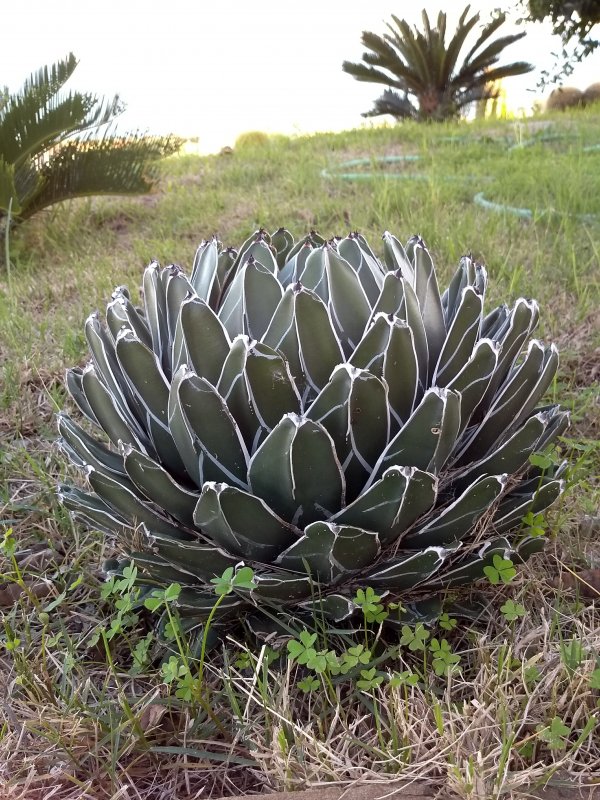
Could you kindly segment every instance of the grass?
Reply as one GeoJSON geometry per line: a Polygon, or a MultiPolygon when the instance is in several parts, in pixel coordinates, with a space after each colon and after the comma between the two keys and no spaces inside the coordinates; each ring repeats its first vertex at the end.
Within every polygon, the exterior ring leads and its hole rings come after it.
{"type": "MultiPolygon", "coordinates": [[[[419,778],[447,786],[459,798],[500,798],[559,778],[584,785],[600,779],[600,750],[598,746],[600,626],[594,604],[598,568],[599,376],[600,155],[591,149],[600,119],[590,111],[549,117],[550,127],[510,123],[394,127],[246,143],[233,155],[175,158],[166,163],[159,192],[139,199],[96,199],[59,205],[15,231],[10,242],[11,271],[0,273],[0,520],[6,533],[1,552],[0,715],[0,784],[7,799],[215,797],[365,778],[419,778]],[[198,242],[216,231],[225,243],[238,243],[260,225],[272,231],[282,223],[299,236],[313,226],[326,236],[358,228],[373,244],[385,228],[405,239],[417,232],[427,241],[444,281],[466,250],[488,265],[492,302],[534,295],[542,307],[541,336],[558,342],[563,360],[552,394],[572,410],[573,426],[562,448],[572,461],[578,484],[546,519],[552,543],[543,556],[533,557],[510,584],[487,588],[493,611],[484,622],[433,627],[423,649],[389,648],[370,678],[353,669],[348,680],[277,657],[269,647],[253,650],[232,639],[205,660],[201,685],[195,683],[197,654],[181,641],[170,667],[156,660],[148,610],[137,608],[130,587],[104,584],[102,562],[115,554],[114,543],[73,523],[57,502],[55,485],[66,477],[67,467],[55,448],[54,412],[69,405],[63,386],[64,369],[87,358],[82,324],[90,311],[104,306],[115,284],[139,285],[143,267],[152,258],[189,267],[198,242]],[[371,158],[374,177],[351,182],[336,176],[345,160],[371,158]],[[495,202],[533,210],[531,220],[480,208],[471,201],[478,190],[495,202]],[[446,640],[459,665],[435,671],[433,639],[446,640]],[[377,156],[419,154],[420,161],[379,170],[377,156]],[[571,578],[585,569],[590,589],[571,578]]],[[[348,654],[350,644],[342,638],[315,646],[348,654]]],[[[365,635],[364,648],[376,650],[377,629],[365,635]]]]}

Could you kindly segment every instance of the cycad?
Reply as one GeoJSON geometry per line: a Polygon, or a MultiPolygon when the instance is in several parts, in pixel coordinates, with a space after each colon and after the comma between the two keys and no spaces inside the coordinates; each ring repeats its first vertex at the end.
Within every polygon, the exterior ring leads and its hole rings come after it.
{"type": "Polygon", "coordinates": [[[524,32],[490,40],[505,21],[505,14],[499,14],[483,28],[461,64],[459,58],[469,36],[479,19],[478,13],[468,17],[470,5],[462,13],[456,30],[450,41],[446,43],[446,13],[438,13],[437,26],[432,28],[426,10],[422,11],[423,31],[413,28],[404,20],[392,15],[393,25],[388,24],[388,32],[382,36],[366,31],[362,34],[362,43],[369,50],[362,55],[362,63],[343,62],[342,69],[360,81],[379,83],[388,87],[365,116],[389,114],[397,118],[412,118],[420,120],[442,120],[457,116],[471,103],[495,98],[497,91],[493,87],[494,82],[510,76],[523,74],[532,70],[533,66],[522,61],[498,66],[499,56],[506,47],[523,37],[524,32]]]}
{"type": "Polygon", "coordinates": [[[211,582],[229,568],[252,567],[255,586],[225,597],[216,616],[260,622],[260,617],[290,622],[316,617],[335,626],[353,616],[356,589],[367,586],[419,613],[415,599],[430,598],[437,607],[445,589],[474,583],[498,555],[518,563],[543,546],[543,538],[527,534],[522,517],[542,511],[562,493],[564,467],[541,470],[528,462],[531,455],[547,448],[568,425],[567,414],[554,405],[536,406],[552,382],[558,363],[557,349],[530,338],[539,316],[536,302],[522,299],[484,314],[486,269],[464,256],[446,291],[440,294],[431,256],[420,238],[412,238],[405,249],[392,234],[383,234],[384,264],[359,233],[325,242],[314,233],[295,244],[286,229],[271,235],[259,230],[236,252],[211,239],[199,247],[190,279],[176,266],[149,265],[143,279],[143,307],[135,307],[125,287],[117,288],[106,310],[106,326],[93,314],[85,324],[92,362],[68,372],[67,387],[83,415],[109,439],[96,438],[65,415],[58,417],[62,449],[87,476],[88,488],[60,487],[62,502],[91,527],[116,535],[146,585],[182,584],[178,604],[191,625],[202,623],[215,603],[211,582]]]}
{"type": "Polygon", "coordinates": [[[118,96],[106,101],[92,94],[76,92],[65,95],[61,91],[78,63],[71,53],[66,59],[33,74],[18,93],[7,93],[0,101],[0,220],[10,212],[13,219],[22,220],[57,201],[94,194],[124,194],[148,192],[152,188],[156,174],[155,165],[158,159],[176,152],[183,142],[176,137],[148,137],[135,134],[118,137],[105,127],[124,109],[118,96]],[[104,128],[104,134],[98,135],[99,128],[104,128]]]}

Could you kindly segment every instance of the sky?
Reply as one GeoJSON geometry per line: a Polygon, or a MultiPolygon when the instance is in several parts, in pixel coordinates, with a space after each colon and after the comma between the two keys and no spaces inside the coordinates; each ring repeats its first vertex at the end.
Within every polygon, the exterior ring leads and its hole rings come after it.
{"type": "MultiPolygon", "coordinates": [[[[343,129],[365,124],[361,115],[385,87],[357,82],[341,70],[342,60],[359,61],[363,50],[360,39],[362,29],[382,33],[392,13],[418,23],[422,6],[435,16],[442,5],[450,19],[457,19],[464,6],[462,0],[429,1],[378,0],[356,3],[346,0],[216,0],[171,0],[161,3],[138,0],[104,0],[96,4],[80,0],[22,0],[2,9],[4,33],[0,59],[0,83],[15,91],[32,71],[74,52],[80,62],[68,86],[109,96],[119,93],[127,108],[119,121],[119,132],[138,130],[161,134],[171,132],[198,139],[201,152],[211,152],[232,144],[242,131],[258,130],[291,134],[343,129]]],[[[529,26],[527,37],[505,51],[506,59],[532,61],[539,69],[552,65],[551,52],[559,46],[543,25],[529,26]]],[[[505,82],[512,108],[528,108],[544,95],[534,91],[539,72],[505,82]]],[[[567,82],[582,89],[600,78],[600,52],[582,64],[567,82]]],[[[470,5],[486,19],[499,0],[481,0],[470,5]]]]}

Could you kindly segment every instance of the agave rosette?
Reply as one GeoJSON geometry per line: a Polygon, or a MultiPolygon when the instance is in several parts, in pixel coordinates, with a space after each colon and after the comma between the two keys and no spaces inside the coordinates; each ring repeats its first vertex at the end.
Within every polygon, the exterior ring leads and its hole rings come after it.
{"type": "Polygon", "coordinates": [[[556,405],[537,407],[558,369],[558,350],[530,337],[538,321],[537,303],[522,298],[484,314],[486,269],[464,256],[446,290],[440,293],[432,259],[422,240],[415,236],[404,248],[392,234],[383,234],[383,264],[359,233],[325,242],[314,232],[297,243],[284,228],[271,236],[259,230],[237,252],[212,239],[199,246],[190,278],[179,267],[152,264],[144,271],[142,308],[135,307],[125,287],[116,289],[106,311],[106,324],[90,315],[85,327],[92,358],[87,367],[69,370],[66,385],[83,415],[106,435],[97,439],[65,414],[59,415],[60,444],[73,463],[85,471],[89,487],[61,486],[64,505],[93,528],[115,534],[146,585],[182,584],[178,606],[192,624],[203,621],[216,602],[211,581],[229,567],[251,566],[256,586],[229,594],[219,607],[219,617],[299,619],[316,614],[335,625],[353,616],[355,588],[369,586],[390,598],[442,597],[443,590],[476,582],[497,553],[518,563],[543,546],[543,538],[526,534],[522,516],[547,508],[564,489],[564,465],[540,471],[528,461],[565,430],[569,416],[556,405]]]}

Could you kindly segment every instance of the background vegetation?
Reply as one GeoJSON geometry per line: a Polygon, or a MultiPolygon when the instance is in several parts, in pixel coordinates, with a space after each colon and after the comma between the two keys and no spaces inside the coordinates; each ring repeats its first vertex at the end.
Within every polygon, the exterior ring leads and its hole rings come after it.
{"type": "MultiPolygon", "coordinates": [[[[413,125],[298,138],[251,139],[231,155],[174,158],[165,163],[159,192],[137,199],[98,198],[54,206],[5,240],[9,266],[0,276],[0,465],[2,548],[0,690],[6,699],[0,714],[0,780],[7,798],[105,798],[217,797],[266,788],[297,788],[326,781],[350,781],[367,776],[421,778],[444,784],[459,797],[497,797],[560,777],[585,783],[599,775],[598,720],[600,629],[593,599],[598,597],[599,352],[600,168],[597,113],[587,109],[528,123],[413,125]],[[427,241],[444,281],[467,250],[488,266],[492,296],[488,305],[521,296],[538,298],[542,309],[541,338],[558,342],[563,362],[550,394],[572,410],[573,425],[560,450],[571,459],[573,488],[548,518],[534,523],[546,527],[552,543],[544,555],[534,557],[512,581],[489,588],[493,615],[471,625],[443,618],[437,627],[405,632],[396,650],[367,670],[360,657],[376,645],[377,625],[366,634],[361,650],[344,650],[349,679],[329,684],[309,652],[325,645],[300,641],[294,660],[279,659],[269,646],[254,653],[235,640],[205,661],[199,687],[184,645],[163,661],[155,660],[147,607],[138,607],[128,581],[104,583],[101,562],[115,554],[113,541],[72,523],[57,502],[55,488],[67,468],[55,449],[55,413],[67,403],[63,382],[64,368],[86,360],[83,322],[92,309],[103,307],[115,285],[128,284],[134,298],[145,266],[152,257],[190,269],[196,245],[216,231],[225,243],[239,242],[260,225],[274,231],[282,223],[299,236],[314,227],[326,236],[358,229],[374,244],[384,228],[404,239],[417,232],[427,241]],[[376,158],[407,155],[421,158],[384,163],[376,158]],[[481,193],[488,206],[472,202],[481,193]]],[[[156,602],[171,607],[168,594],[156,602]]]]}
{"type": "Polygon", "coordinates": [[[184,142],[181,138],[172,136],[163,137],[134,134],[117,135],[113,123],[125,107],[118,96],[106,100],[91,93],[67,92],[63,89],[77,67],[77,59],[71,52],[66,58],[48,67],[43,67],[29,77],[17,92],[0,92],[0,230],[5,226],[5,217],[14,222],[21,221],[57,202],[77,197],[105,194],[140,194],[150,191],[157,176],[155,165],[161,158],[176,153],[184,142]]]}

